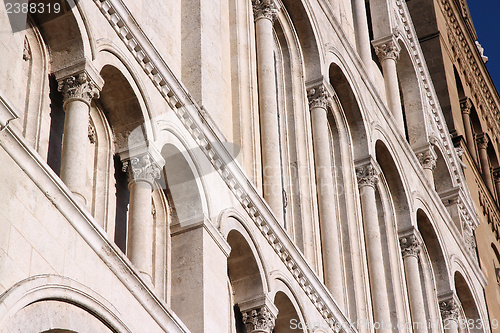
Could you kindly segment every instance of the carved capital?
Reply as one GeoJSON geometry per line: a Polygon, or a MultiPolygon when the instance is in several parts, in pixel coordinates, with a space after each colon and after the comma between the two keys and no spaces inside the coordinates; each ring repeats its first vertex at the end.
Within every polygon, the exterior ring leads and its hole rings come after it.
{"type": "Polygon", "coordinates": [[[495,182],[498,183],[500,182],[500,167],[496,167],[492,169],[492,175],[495,182]]]}
{"type": "Polygon", "coordinates": [[[99,97],[99,90],[95,84],[91,81],[88,75],[84,72],[77,75],[66,77],[58,82],[58,91],[63,93],[64,99],[64,104],[65,104],[72,100],[81,100],[90,105],[91,99],[99,97]]]}
{"type": "Polygon", "coordinates": [[[439,302],[439,306],[441,315],[443,321],[452,320],[458,322],[459,315],[459,311],[460,307],[457,302],[453,299],[449,300],[439,302]]]}
{"type": "Polygon", "coordinates": [[[325,89],[324,85],[320,85],[320,86],[313,88],[309,89],[307,93],[307,94],[309,101],[309,105],[310,109],[316,108],[320,108],[327,109],[331,99],[331,97],[327,90],[325,89]]]}
{"type": "Polygon", "coordinates": [[[139,157],[134,157],[130,159],[123,162],[123,171],[127,173],[128,177],[129,183],[142,181],[153,185],[155,179],[160,179],[160,168],[158,164],[151,160],[151,158],[147,153],[139,157]]]}
{"type": "Polygon", "coordinates": [[[460,104],[461,110],[463,114],[470,114],[473,105],[470,99],[466,97],[466,98],[460,100],[460,104]]]}
{"type": "Polygon", "coordinates": [[[428,169],[433,171],[435,169],[437,160],[437,155],[435,151],[433,146],[430,146],[429,148],[424,151],[417,154],[417,157],[420,163],[424,169],[428,169]]]}
{"type": "Polygon", "coordinates": [[[488,137],[485,133],[481,133],[477,135],[476,136],[476,141],[479,149],[487,149],[487,148],[489,141],[488,137]]]}
{"type": "Polygon", "coordinates": [[[378,181],[378,175],[375,169],[371,163],[368,164],[360,167],[356,167],[356,174],[358,183],[358,187],[362,187],[367,186],[375,187],[378,181]]]}
{"type": "Polygon", "coordinates": [[[243,321],[247,329],[248,333],[254,333],[260,332],[271,333],[274,329],[276,317],[265,305],[261,307],[252,309],[246,311],[242,311],[243,321]]]}
{"type": "Polygon", "coordinates": [[[252,3],[253,7],[254,19],[257,20],[263,18],[268,19],[272,22],[274,21],[276,17],[278,12],[278,8],[273,0],[253,0],[252,3]]]}
{"type": "Polygon", "coordinates": [[[403,258],[407,256],[413,256],[418,257],[418,255],[421,249],[421,244],[420,242],[415,235],[409,235],[407,236],[401,237],[399,240],[402,256],[403,258]]]}
{"type": "Polygon", "coordinates": [[[375,50],[376,54],[381,62],[385,60],[390,59],[397,61],[399,58],[399,56],[401,49],[396,39],[392,38],[390,38],[374,45],[375,50]]]}

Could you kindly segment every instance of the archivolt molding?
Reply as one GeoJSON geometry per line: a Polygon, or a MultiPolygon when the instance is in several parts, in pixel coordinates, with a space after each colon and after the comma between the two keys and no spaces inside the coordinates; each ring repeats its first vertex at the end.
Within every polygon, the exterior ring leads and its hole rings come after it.
{"type": "MultiPolygon", "coordinates": [[[[339,322],[347,327],[348,319],[338,306],[331,295],[308,264],[298,248],[292,241],[255,188],[248,180],[245,174],[239,165],[233,162],[232,156],[222,144],[212,145],[211,142],[221,143],[220,134],[209,124],[212,122],[208,114],[199,107],[146,36],[124,4],[122,0],[93,0],[97,6],[147,75],[189,132],[243,207],[255,223],[276,253],[300,285],[305,293],[332,329],[335,329],[335,324],[339,322]]],[[[354,332],[352,328],[347,329],[354,332]]]]}
{"type": "Polygon", "coordinates": [[[13,286],[0,296],[0,304],[5,305],[0,308],[0,327],[4,326],[5,322],[13,315],[25,307],[33,303],[50,300],[54,300],[73,304],[87,311],[90,315],[94,316],[107,325],[111,326],[116,332],[132,332],[128,327],[116,314],[118,312],[112,305],[91,289],[67,277],[55,275],[38,275],[19,282],[13,286]]]}

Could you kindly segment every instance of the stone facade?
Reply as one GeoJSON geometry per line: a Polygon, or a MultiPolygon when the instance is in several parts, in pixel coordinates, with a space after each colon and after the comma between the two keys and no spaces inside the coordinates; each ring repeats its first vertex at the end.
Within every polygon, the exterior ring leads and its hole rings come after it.
{"type": "Polygon", "coordinates": [[[108,0],[60,0],[33,7],[21,29],[7,5],[0,10],[0,187],[0,332],[309,332],[320,333],[419,332],[488,332],[498,316],[500,256],[497,251],[499,214],[496,195],[500,190],[500,176],[496,155],[498,144],[498,95],[487,75],[464,1],[435,0],[242,0],[180,1],[108,0]]]}

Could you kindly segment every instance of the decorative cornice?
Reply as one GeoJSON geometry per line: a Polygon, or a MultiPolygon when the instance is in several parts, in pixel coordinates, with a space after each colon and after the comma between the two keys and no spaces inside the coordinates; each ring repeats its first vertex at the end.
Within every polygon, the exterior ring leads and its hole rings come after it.
{"type": "Polygon", "coordinates": [[[254,16],[254,19],[257,20],[263,18],[268,19],[272,22],[276,19],[278,11],[278,8],[273,0],[252,0],[252,4],[254,16]]]}
{"type": "Polygon", "coordinates": [[[95,84],[91,81],[89,77],[86,73],[82,72],[74,76],[70,76],[63,79],[58,82],[58,91],[63,93],[64,99],[64,105],[73,100],[80,100],[86,102],[90,107],[90,103],[93,98],[99,98],[99,90],[95,84]]]}
{"type": "Polygon", "coordinates": [[[417,157],[420,163],[424,169],[428,169],[433,171],[435,169],[437,161],[437,155],[434,149],[434,146],[431,145],[425,150],[417,154],[417,157]]]}
{"type": "MultiPolygon", "coordinates": [[[[483,116],[487,122],[493,133],[500,133],[500,114],[498,104],[498,94],[494,88],[489,84],[490,80],[487,76],[484,61],[476,45],[476,36],[472,36],[470,43],[468,37],[469,33],[459,22],[462,20],[461,13],[455,13],[453,1],[445,0],[440,0],[439,3],[444,16],[447,21],[448,37],[450,44],[454,46],[455,60],[459,67],[460,72],[465,72],[468,83],[472,89],[474,98],[478,105],[483,105],[483,116]]],[[[465,19],[464,21],[465,25],[469,24],[465,19]]]]}
{"type": "Polygon", "coordinates": [[[452,299],[448,300],[439,302],[439,307],[441,315],[443,321],[452,320],[458,322],[459,316],[460,307],[457,302],[456,300],[452,299]]]}
{"type": "Polygon", "coordinates": [[[160,168],[158,164],[152,160],[148,153],[138,157],[134,157],[124,161],[123,164],[123,171],[127,173],[128,177],[129,183],[136,182],[146,182],[153,185],[155,180],[160,178],[160,168]]]}
{"type": "Polygon", "coordinates": [[[400,237],[399,241],[402,255],[403,258],[407,256],[413,256],[418,258],[418,254],[420,253],[421,247],[421,243],[414,234],[406,236],[400,237]]]}
{"type": "Polygon", "coordinates": [[[371,162],[363,166],[357,167],[356,168],[356,174],[358,185],[360,188],[365,186],[369,186],[374,187],[377,185],[378,181],[378,174],[375,169],[371,162]]]}
{"type": "Polygon", "coordinates": [[[266,305],[261,307],[252,309],[244,311],[242,311],[243,321],[247,329],[247,333],[254,333],[261,332],[270,333],[274,330],[276,317],[269,309],[266,305]]]}
{"type": "Polygon", "coordinates": [[[322,84],[314,88],[312,88],[307,91],[307,95],[309,102],[309,106],[311,110],[314,108],[320,108],[327,109],[330,104],[331,100],[331,96],[325,88],[326,87],[322,84]]]}
{"type": "Polygon", "coordinates": [[[398,43],[396,38],[393,36],[388,37],[390,38],[385,38],[380,40],[374,41],[372,43],[374,47],[376,54],[381,62],[385,60],[390,59],[397,61],[399,59],[399,55],[401,50],[401,48],[398,43]]]}

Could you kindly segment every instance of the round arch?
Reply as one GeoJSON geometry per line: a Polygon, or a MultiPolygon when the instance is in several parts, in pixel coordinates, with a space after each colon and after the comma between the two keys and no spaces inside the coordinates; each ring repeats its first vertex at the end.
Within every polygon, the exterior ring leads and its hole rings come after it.
{"type": "Polygon", "coordinates": [[[431,262],[433,275],[436,288],[437,295],[442,295],[447,294],[451,291],[449,270],[447,265],[445,253],[444,254],[442,243],[427,213],[422,208],[418,208],[416,214],[417,226],[423,241],[431,262]]]}
{"type": "Polygon", "coordinates": [[[424,107],[422,101],[422,93],[420,88],[420,84],[415,65],[404,40],[399,39],[399,43],[401,48],[400,56],[397,62],[397,68],[398,80],[400,85],[401,103],[403,114],[405,121],[407,139],[411,147],[415,149],[425,146],[428,141],[427,118],[424,111],[424,107]]]}
{"type": "Polygon", "coordinates": [[[347,121],[348,127],[348,131],[350,135],[350,139],[353,146],[352,151],[355,161],[364,159],[369,155],[368,134],[366,118],[363,113],[363,109],[358,98],[359,94],[357,91],[356,87],[349,78],[351,77],[339,59],[338,59],[330,64],[328,73],[329,81],[335,92],[340,103],[338,103],[341,112],[347,121]]]}
{"type": "Polygon", "coordinates": [[[314,80],[322,76],[321,64],[323,63],[319,52],[318,45],[322,45],[318,40],[312,21],[311,16],[308,12],[308,8],[305,7],[302,1],[290,0],[282,0],[283,5],[291,20],[296,31],[304,59],[305,77],[306,82],[314,80]]]}
{"type": "Polygon", "coordinates": [[[378,139],[375,143],[375,153],[376,159],[380,167],[389,188],[395,213],[397,231],[408,230],[413,224],[411,213],[411,202],[409,197],[405,180],[399,170],[402,170],[397,159],[394,158],[395,154],[389,148],[382,140],[378,139]]]}
{"type": "Polygon", "coordinates": [[[272,290],[271,293],[271,297],[278,310],[278,314],[274,331],[276,333],[285,333],[289,332],[291,327],[296,326],[298,332],[307,332],[307,321],[303,314],[304,312],[298,298],[294,292],[290,282],[280,271],[275,271],[271,273],[272,280],[270,281],[272,290]]]}
{"type": "MultiPolygon", "coordinates": [[[[246,243],[257,266],[259,272],[260,280],[262,283],[262,292],[259,296],[263,294],[267,295],[271,289],[269,280],[267,279],[268,273],[267,275],[268,270],[263,259],[262,255],[259,251],[256,245],[258,243],[255,239],[255,235],[250,232],[251,228],[247,225],[250,223],[238,212],[233,209],[228,209],[223,211],[222,211],[217,219],[220,223],[219,229],[224,238],[228,242],[232,249],[231,243],[229,241],[229,237],[230,233],[237,233],[241,236],[240,240],[246,243]]],[[[228,268],[229,266],[229,258],[228,260],[228,268]]]]}
{"type": "Polygon", "coordinates": [[[145,126],[148,137],[154,139],[157,135],[156,129],[149,120],[153,118],[151,103],[149,96],[146,92],[146,88],[140,77],[138,72],[134,68],[133,64],[123,51],[115,44],[111,40],[104,38],[96,40],[96,55],[93,64],[99,72],[107,65],[111,65],[120,70],[121,74],[125,77],[128,83],[133,90],[136,97],[140,105],[145,121],[145,126]]]}
{"type": "Polygon", "coordinates": [[[127,325],[113,309],[115,308],[106,300],[96,292],[74,280],[63,276],[47,274],[43,275],[34,276],[19,282],[4,293],[0,298],[0,303],[5,306],[0,307],[0,327],[3,328],[13,316],[29,306],[33,304],[40,303],[47,301],[54,301],[73,306],[79,308],[98,320],[113,332],[131,332],[127,325]]]}

